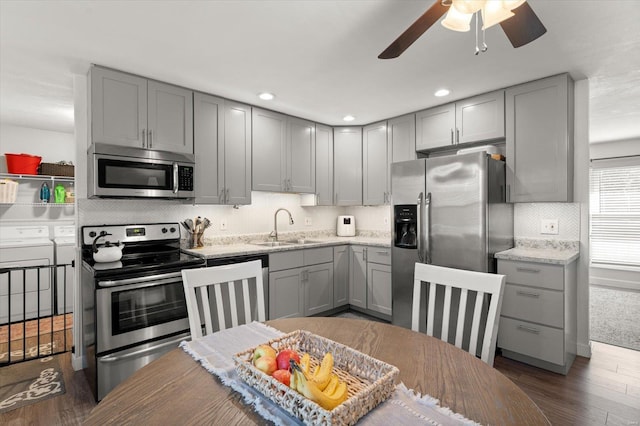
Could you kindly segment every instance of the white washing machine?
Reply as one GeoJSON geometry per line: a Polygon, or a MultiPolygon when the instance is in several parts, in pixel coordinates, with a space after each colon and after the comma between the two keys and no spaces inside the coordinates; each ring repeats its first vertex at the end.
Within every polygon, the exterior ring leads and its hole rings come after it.
{"type": "MultiPolygon", "coordinates": [[[[30,269],[15,269],[0,272],[0,324],[6,324],[9,319],[9,308],[11,322],[19,321],[52,315],[53,311],[52,277],[53,273],[50,268],[34,268],[30,269]],[[11,282],[11,290],[9,295],[9,282],[11,282]]],[[[53,242],[49,238],[49,226],[16,226],[0,226],[0,269],[39,266],[50,266],[54,264],[53,242]]]]}
{"type": "Polygon", "coordinates": [[[54,259],[56,266],[56,278],[54,286],[55,290],[55,299],[56,315],[73,312],[73,303],[75,284],[75,276],[74,269],[71,265],[75,262],[76,228],[72,225],[62,225],[58,226],[54,226],[54,259]]]}

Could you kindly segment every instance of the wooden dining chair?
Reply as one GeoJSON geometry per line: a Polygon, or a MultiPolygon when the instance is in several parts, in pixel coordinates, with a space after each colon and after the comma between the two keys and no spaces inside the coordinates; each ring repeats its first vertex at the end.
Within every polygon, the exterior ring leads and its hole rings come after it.
{"type": "Polygon", "coordinates": [[[203,268],[182,270],[182,274],[191,334],[192,339],[202,337],[202,319],[204,319],[205,335],[211,334],[215,331],[249,323],[253,320],[265,321],[265,305],[262,272],[262,263],[259,259],[255,261],[203,268]],[[255,303],[252,308],[249,279],[255,283],[255,303]],[[252,313],[257,304],[257,318],[252,318],[252,313]],[[243,315],[245,321],[240,320],[243,315]],[[216,315],[212,315],[214,310],[216,315]]]}
{"type": "Polygon", "coordinates": [[[456,269],[420,263],[415,263],[412,315],[412,330],[419,331],[420,306],[422,281],[428,284],[427,303],[426,334],[434,337],[434,324],[436,320],[436,310],[442,313],[442,324],[439,338],[444,341],[449,341],[452,309],[457,311],[457,318],[455,332],[455,346],[463,349],[463,337],[469,334],[469,342],[467,351],[476,356],[478,341],[482,335],[481,360],[493,366],[500,314],[502,303],[506,276],[495,274],[456,269]],[[436,304],[437,286],[444,287],[444,298],[441,309],[436,304]],[[460,289],[459,298],[452,297],[455,288],[460,289]],[[484,332],[481,328],[482,320],[486,317],[484,332]],[[471,324],[466,314],[471,313],[471,324]],[[475,293],[475,302],[472,301],[473,293],[475,293]],[[460,302],[455,308],[456,299],[460,302]]]}

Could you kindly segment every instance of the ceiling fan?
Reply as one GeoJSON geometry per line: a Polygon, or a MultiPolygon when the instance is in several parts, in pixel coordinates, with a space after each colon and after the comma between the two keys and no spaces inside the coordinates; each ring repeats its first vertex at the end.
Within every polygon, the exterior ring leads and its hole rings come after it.
{"type": "Polygon", "coordinates": [[[468,31],[470,18],[475,14],[482,14],[483,30],[495,24],[499,23],[514,48],[520,47],[533,41],[546,33],[546,29],[535,13],[525,0],[437,0],[434,4],[410,26],[377,57],[381,59],[391,59],[399,56],[446,13],[446,17],[442,24],[447,28],[457,31],[468,31]]]}

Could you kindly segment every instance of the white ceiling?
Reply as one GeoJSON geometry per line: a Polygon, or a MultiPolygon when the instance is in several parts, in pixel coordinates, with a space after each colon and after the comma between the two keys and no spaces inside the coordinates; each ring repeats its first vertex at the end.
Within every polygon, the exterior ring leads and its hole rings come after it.
{"type": "Polygon", "coordinates": [[[567,71],[576,79],[590,79],[590,136],[591,142],[640,138],[640,0],[579,1],[528,0],[548,30],[546,35],[524,47],[513,49],[499,26],[487,30],[488,52],[474,57],[475,33],[456,33],[435,25],[397,59],[379,60],[377,56],[435,0],[385,0],[131,1],[0,1],[0,120],[5,123],[66,132],[73,132],[73,74],[85,73],[92,62],[332,125],[343,125],[342,117],[348,113],[357,117],[353,124],[365,124],[476,94],[567,71]],[[273,102],[261,101],[255,96],[262,91],[271,91],[277,96],[273,102]],[[447,99],[435,98],[432,93],[444,86],[453,92],[447,99]]]}

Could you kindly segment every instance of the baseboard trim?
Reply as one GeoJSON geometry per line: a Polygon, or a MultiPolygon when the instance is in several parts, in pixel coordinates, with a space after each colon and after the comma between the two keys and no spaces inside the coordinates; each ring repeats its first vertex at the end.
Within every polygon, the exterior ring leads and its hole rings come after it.
{"type": "Polygon", "coordinates": [[[587,343],[589,344],[578,343],[577,346],[577,355],[582,357],[591,358],[592,354],[591,347],[591,342],[587,343]]]}
{"type": "Polygon", "coordinates": [[[79,371],[83,369],[86,363],[84,362],[84,358],[82,357],[77,356],[76,354],[72,354],[72,358],[71,360],[72,366],[75,371],[79,371]]]}

